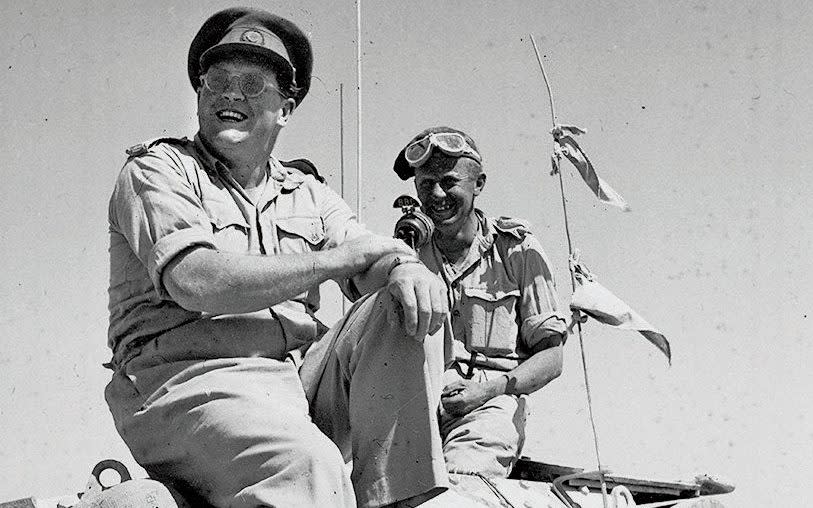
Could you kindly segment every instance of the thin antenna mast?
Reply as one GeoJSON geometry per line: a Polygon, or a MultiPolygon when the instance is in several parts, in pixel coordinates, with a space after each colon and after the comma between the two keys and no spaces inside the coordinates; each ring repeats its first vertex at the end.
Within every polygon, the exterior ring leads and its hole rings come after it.
{"type": "MultiPolygon", "coordinates": [[[[345,168],[344,145],[344,129],[343,96],[343,83],[340,83],[339,92],[340,134],[340,194],[342,199],[346,201],[345,190],[345,168]]],[[[347,298],[341,293],[342,311],[342,315],[347,315],[347,298]]]]}
{"type": "Polygon", "coordinates": [[[344,149],[344,125],[343,121],[344,117],[343,110],[343,83],[340,83],[339,92],[339,107],[340,133],[339,131],[340,139],[340,195],[344,201],[346,197],[345,194],[344,149]]]}
{"type": "Polygon", "coordinates": [[[356,194],[356,213],[357,219],[361,224],[362,220],[362,164],[361,160],[362,156],[362,94],[362,71],[361,48],[361,0],[357,0],[356,32],[357,88],[357,139],[356,194]]]}
{"type": "MultiPolygon", "coordinates": [[[[590,423],[592,430],[599,475],[601,484],[603,507],[608,508],[607,489],[599,449],[599,441],[594,417],[588,373],[581,322],[576,315],[579,341],[590,423]]],[[[555,164],[559,180],[563,211],[565,229],[568,246],[569,255],[568,266],[573,254],[573,250],[564,189],[562,172],[560,168],[560,154],[554,149],[555,164]]],[[[556,116],[552,91],[549,82],[534,36],[530,33],[530,38],[547,90],[549,99],[553,129],[557,128],[556,116]]],[[[571,289],[575,292],[575,277],[570,269],[571,289]]]]}

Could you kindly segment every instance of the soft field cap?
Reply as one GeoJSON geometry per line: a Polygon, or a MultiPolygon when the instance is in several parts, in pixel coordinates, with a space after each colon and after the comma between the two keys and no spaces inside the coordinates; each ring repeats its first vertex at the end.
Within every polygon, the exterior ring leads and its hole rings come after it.
{"type": "Polygon", "coordinates": [[[294,93],[290,96],[299,104],[303,100],[310,86],[312,67],[312,49],[307,36],[293,23],[283,18],[262,10],[247,8],[231,8],[216,13],[205,22],[193,40],[188,55],[188,73],[190,81],[195,88],[200,86],[199,76],[216,60],[234,55],[252,55],[268,62],[278,74],[280,85],[285,89],[287,84],[293,84],[294,93]]]}

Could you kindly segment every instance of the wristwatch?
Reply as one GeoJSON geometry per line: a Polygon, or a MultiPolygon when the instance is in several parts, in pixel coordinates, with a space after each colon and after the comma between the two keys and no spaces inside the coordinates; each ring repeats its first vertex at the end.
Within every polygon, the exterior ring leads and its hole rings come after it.
{"type": "Polygon", "coordinates": [[[405,264],[413,264],[411,263],[423,264],[421,260],[416,257],[412,256],[396,256],[390,265],[386,275],[388,279],[391,273],[397,266],[405,264]]]}

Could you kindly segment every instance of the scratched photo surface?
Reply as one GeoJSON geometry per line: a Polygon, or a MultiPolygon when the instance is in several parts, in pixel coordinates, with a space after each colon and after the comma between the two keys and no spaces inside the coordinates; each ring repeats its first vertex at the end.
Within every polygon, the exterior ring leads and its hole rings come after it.
{"type": "MultiPolygon", "coordinates": [[[[632,207],[628,213],[597,199],[569,162],[562,162],[563,184],[573,245],[599,282],[632,307],[671,341],[672,365],[638,333],[586,322],[583,340],[602,464],[616,472],[675,481],[708,472],[736,485],[725,506],[803,506],[812,503],[803,479],[813,468],[810,323],[813,306],[811,190],[813,186],[813,103],[810,99],[813,5],[787,1],[507,1],[495,2],[416,0],[405,2],[362,1],[360,95],[357,90],[355,2],[306,0],[294,2],[239,2],[268,9],[296,22],[310,36],[316,56],[311,92],[283,132],[275,152],[280,158],[309,157],[373,231],[389,235],[400,212],[390,207],[397,196],[415,190],[392,173],[393,160],[406,139],[427,126],[447,124],[470,133],[481,150],[488,182],[477,204],[489,214],[529,219],[553,265],[560,300],[570,302],[571,288],[559,180],[550,174],[552,112],[530,38],[533,34],[551,82],[558,122],[586,129],[577,139],[599,176],[632,207]]],[[[191,136],[196,132],[195,95],[186,77],[186,50],[206,17],[230,4],[212,1],[4,2],[0,6],[2,145],[0,175],[0,502],[25,497],[53,497],[82,491],[93,464],[108,457],[123,461],[137,477],[144,475],[116,433],[102,393],[111,373],[101,366],[111,355],[106,345],[108,256],[107,203],[127,147],[158,136],[191,136]]],[[[595,469],[596,463],[578,336],[566,342],[563,376],[531,397],[526,456],[538,461],[595,469]]],[[[342,307],[338,290],[328,283],[320,316],[329,323],[338,318],[342,307]]]]}

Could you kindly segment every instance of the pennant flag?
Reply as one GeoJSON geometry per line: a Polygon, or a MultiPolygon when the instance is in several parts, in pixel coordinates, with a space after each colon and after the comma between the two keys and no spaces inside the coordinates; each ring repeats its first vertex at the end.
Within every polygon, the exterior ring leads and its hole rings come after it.
{"type": "Polygon", "coordinates": [[[596,281],[592,273],[582,264],[578,260],[576,255],[570,258],[570,268],[578,285],[572,296],[570,309],[581,312],[604,324],[623,329],[635,330],[639,332],[665,355],[671,364],[671,347],[665,336],[651,325],[628,305],[596,281]]]}
{"type": "MultiPolygon", "coordinates": [[[[554,159],[559,159],[563,156],[569,160],[577,169],[588,186],[601,201],[620,208],[624,211],[630,211],[631,207],[613,188],[597,175],[592,164],[580,147],[573,136],[585,133],[583,129],[575,126],[565,125],[559,125],[552,130],[555,143],[555,149],[554,159]]],[[[554,161],[554,171],[558,171],[558,164],[554,161]]]]}

